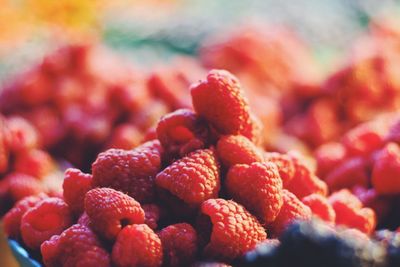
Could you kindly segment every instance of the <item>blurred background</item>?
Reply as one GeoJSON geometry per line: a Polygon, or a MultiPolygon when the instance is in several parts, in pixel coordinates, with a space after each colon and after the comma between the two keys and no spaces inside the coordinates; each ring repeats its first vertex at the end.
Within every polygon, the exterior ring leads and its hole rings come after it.
{"type": "MultiPolygon", "coordinates": [[[[226,34],[248,25],[269,25],[270,29],[283,26],[291,30],[303,40],[316,60],[320,70],[326,73],[342,62],[343,58],[350,52],[349,46],[361,37],[371,23],[377,20],[396,20],[400,13],[400,1],[392,0],[288,0],[284,1],[262,0],[233,1],[229,0],[118,0],[114,1],[96,0],[0,0],[0,89],[17,75],[28,70],[46,55],[67,44],[82,43],[100,43],[120,55],[128,62],[133,62],[136,67],[149,70],[156,66],[170,62],[177,56],[197,57],[201,48],[211,40],[222,37],[226,34]]],[[[0,266],[12,267],[17,266],[10,256],[8,249],[4,242],[4,237],[0,235],[0,266]]],[[[203,58],[203,63],[208,60],[203,58]]]]}

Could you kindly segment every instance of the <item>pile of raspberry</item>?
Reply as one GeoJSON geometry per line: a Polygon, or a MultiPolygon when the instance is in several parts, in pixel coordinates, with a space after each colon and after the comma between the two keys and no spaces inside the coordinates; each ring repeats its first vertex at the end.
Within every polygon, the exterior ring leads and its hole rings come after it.
{"type": "Polygon", "coordinates": [[[305,157],[298,153],[265,152],[260,145],[262,126],[251,110],[238,79],[226,70],[211,70],[204,81],[191,85],[190,90],[193,109],[179,109],[160,118],[156,127],[156,135],[130,150],[112,148],[100,153],[92,164],[90,174],[71,167],[65,173],[62,196],[52,196],[41,194],[23,198],[4,216],[4,228],[9,237],[18,241],[46,266],[197,266],[231,266],[260,243],[269,242],[276,243],[289,225],[297,220],[308,221],[314,218],[332,227],[337,226],[349,228],[361,235],[371,235],[377,226],[375,212],[366,206],[348,189],[339,190],[328,196],[328,185],[315,174],[305,157]]]}

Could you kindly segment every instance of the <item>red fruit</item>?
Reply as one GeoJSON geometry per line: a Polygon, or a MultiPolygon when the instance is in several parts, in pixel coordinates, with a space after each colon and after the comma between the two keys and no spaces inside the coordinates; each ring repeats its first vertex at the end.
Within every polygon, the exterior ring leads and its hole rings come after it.
{"type": "Polygon", "coordinates": [[[227,135],[220,138],[217,144],[217,152],[219,157],[224,165],[228,167],[232,166],[236,164],[249,164],[255,162],[263,162],[263,157],[259,148],[258,148],[247,138],[241,135],[227,135]]]}
{"type": "Polygon", "coordinates": [[[207,257],[229,261],[241,256],[246,252],[255,247],[256,244],[266,239],[267,235],[265,231],[256,218],[252,215],[241,205],[231,200],[219,199],[210,199],[202,203],[201,208],[201,214],[198,220],[198,229],[199,237],[205,245],[203,253],[207,257]]]}
{"type": "Polygon", "coordinates": [[[47,198],[37,203],[34,207],[30,209],[22,216],[21,223],[21,234],[24,242],[30,249],[38,249],[43,242],[49,239],[54,235],[60,234],[72,224],[71,215],[67,204],[61,198],[47,198]]]}
{"type": "Polygon", "coordinates": [[[8,193],[15,202],[25,197],[38,194],[45,191],[43,185],[35,178],[31,176],[20,173],[11,173],[4,178],[8,186],[8,193]]]}
{"type": "Polygon", "coordinates": [[[156,180],[156,184],[160,187],[167,190],[172,194],[176,196],[188,204],[199,205],[204,201],[208,199],[217,197],[220,187],[220,182],[219,165],[214,150],[208,149],[202,149],[191,153],[187,156],[173,163],[157,175],[156,180]]]}
{"type": "Polygon", "coordinates": [[[143,138],[143,136],[141,132],[136,126],[129,124],[124,124],[117,126],[113,131],[112,135],[108,143],[107,148],[112,148],[128,150],[132,149],[138,146],[143,138]]]}
{"type": "Polygon", "coordinates": [[[110,260],[110,256],[107,251],[102,248],[100,242],[94,233],[87,226],[76,224],[62,232],[62,234],[53,236],[50,240],[44,242],[41,246],[41,252],[44,263],[46,267],[67,267],[74,266],[97,267],[108,267],[111,265],[110,260]]]}
{"type": "Polygon", "coordinates": [[[332,224],[334,224],[336,215],[334,210],[333,208],[326,198],[318,194],[312,194],[302,199],[302,202],[310,208],[312,212],[312,214],[320,219],[332,224]]]}
{"type": "Polygon", "coordinates": [[[10,238],[18,240],[20,237],[20,231],[21,219],[24,214],[31,208],[35,206],[38,202],[44,199],[47,195],[41,194],[39,195],[26,197],[17,202],[12,209],[7,212],[3,219],[3,224],[6,235],[10,238]]]}
{"type": "Polygon", "coordinates": [[[275,236],[279,237],[289,224],[297,220],[307,220],[311,219],[312,213],[309,207],[304,204],[292,193],[284,189],[283,192],[283,204],[278,215],[275,220],[271,225],[271,230],[275,236]]]}
{"type": "Polygon", "coordinates": [[[290,183],[285,188],[294,194],[299,198],[302,198],[308,195],[315,193],[320,194],[326,197],[328,190],[327,185],[321,180],[302,162],[300,158],[293,156],[292,157],[295,168],[295,173],[293,178],[290,183]]]}
{"type": "Polygon", "coordinates": [[[380,222],[384,220],[391,210],[391,199],[387,197],[378,194],[376,190],[374,188],[366,189],[368,188],[358,187],[360,186],[353,188],[353,194],[357,196],[357,198],[359,198],[362,203],[364,207],[368,207],[372,209],[373,209],[376,214],[378,222],[380,222]]]}
{"type": "Polygon", "coordinates": [[[161,210],[157,205],[153,204],[146,204],[141,206],[145,213],[145,219],[144,223],[154,230],[158,228],[158,222],[160,218],[161,214],[161,210]]]}
{"type": "Polygon", "coordinates": [[[96,188],[87,192],[84,200],[85,206],[85,210],[91,221],[91,227],[100,235],[110,240],[114,239],[125,225],[144,222],[144,212],[139,203],[129,196],[119,191],[109,188],[96,188]]]}
{"type": "Polygon", "coordinates": [[[0,118],[0,174],[4,172],[8,169],[9,157],[8,139],[8,130],[6,130],[5,121],[5,120],[1,115],[0,118]]]}
{"type": "Polygon", "coordinates": [[[204,147],[208,138],[208,130],[205,121],[200,119],[194,112],[188,109],[180,109],[161,117],[157,125],[157,136],[160,142],[167,153],[174,155],[184,155],[190,152],[204,147]]]}
{"type": "Polygon", "coordinates": [[[288,155],[275,152],[268,152],[264,153],[264,158],[266,162],[271,162],[277,165],[280,177],[281,177],[283,183],[283,187],[285,187],[290,183],[293,178],[295,174],[295,166],[291,157],[288,155]]]}
{"type": "Polygon", "coordinates": [[[92,182],[94,187],[110,187],[125,192],[138,201],[142,203],[152,202],[154,195],[154,179],[161,166],[161,144],[156,140],[145,143],[133,150],[110,149],[99,154],[96,160],[92,165],[93,182],[92,182]]]}
{"type": "Polygon", "coordinates": [[[91,189],[92,175],[90,174],[86,174],[82,172],[78,169],[72,168],[68,168],[65,172],[63,184],[63,196],[65,201],[69,206],[71,211],[75,214],[81,214],[84,210],[84,202],[85,194],[91,189]]]}
{"type": "Polygon", "coordinates": [[[379,194],[386,195],[392,195],[400,193],[400,147],[395,143],[388,143],[379,153],[373,166],[372,175],[372,184],[375,189],[379,194]]]}
{"type": "Polygon", "coordinates": [[[369,208],[362,208],[362,204],[359,199],[346,189],[344,189],[334,193],[329,197],[329,201],[334,209],[336,214],[336,224],[349,227],[357,229],[366,234],[370,234],[374,231],[376,224],[376,218],[375,214],[373,210],[369,208]]]}
{"type": "Polygon", "coordinates": [[[86,212],[83,212],[81,216],[79,218],[77,222],[77,224],[83,225],[89,227],[90,227],[91,223],[90,217],[88,216],[86,212]]]}
{"type": "Polygon", "coordinates": [[[315,150],[314,154],[317,161],[317,169],[316,174],[320,177],[324,179],[329,172],[333,170],[345,159],[346,155],[346,149],[341,143],[327,143],[322,145],[315,150]]]}
{"type": "Polygon", "coordinates": [[[282,196],[282,181],[279,175],[278,169],[274,163],[260,163],[256,162],[248,165],[244,164],[238,164],[231,167],[226,177],[225,183],[227,192],[236,201],[241,204],[256,215],[262,223],[268,223],[274,221],[280,210],[283,203],[282,196]]]}
{"type": "Polygon", "coordinates": [[[146,224],[134,224],[126,227],[119,233],[112,250],[112,258],[113,262],[116,267],[156,267],[161,266],[163,257],[161,240],[146,224]]]}
{"type": "Polygon", "coordinates": [[[25,151],[34,148],[38,146],[38,135],[35,129],[29,122],[24,119],[20,117],[15,116],[7,118],[7,125],[9,133],[10,138],[9,143],[9,148],[11,152],[17,153],[21,151],[25,151]]]}
{"type": "Polygon", "coordinates": [[[50,155],[46,152],[41,150],[33,149],[26,152],[20,153],[16,156],[16,160],[14,166],[15,171],[30,175],[37,178],[42,178],[49,174],[49,173],[55,169],[55,164],[53,160],[50,155]]]}
{"type": "Polygon", "coordinates": [[[336,191],[343,188],[351,188],[357,185],[359,186],[368,187],[369,180],[367,174],[367,163],[364,158],[359,157],[355,157],[346,160],[342,163],[336,166],[331,172],[326,175],[325,181],[331,191],[336,191]]]}
{"type": "Polygon", "coordinates": [[[253,132],[254,128],[250,113],[249,105],[247,99],[244,97],[242,88],[237,78],[227,71],[223,70],[211,70],[207,76],[207,80],[193,85],[192,84],[191,91],[192,100],[195,111],[209,122],[222,134],[231,134],[235,135],[240,134],[247,137],[251,140],[255,137],[253,132]]]}
{"type": "Polygon", "coordinates": [[[188,266],[195,260],[198,248],[197,239],[197,234],[195,230],[192,226],[186,223],[180,223],[178,224],[171,225],[161,230],[158,234],[162,244],[164,260],[163,259],[163,264],[167,266],[175,267],[184,266],[188,266]]]}

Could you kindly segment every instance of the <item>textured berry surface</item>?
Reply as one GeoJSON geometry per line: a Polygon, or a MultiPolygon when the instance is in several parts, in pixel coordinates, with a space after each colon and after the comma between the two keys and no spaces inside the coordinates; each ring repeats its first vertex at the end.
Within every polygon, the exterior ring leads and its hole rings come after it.
{"type": "Polygon", "coordinates": [[[14,166],[15,171],[23,173],[38,178],[42,178],[51,173],[55,168],[53,160],[49,154],[42,150],[34,149],[20,154],[18,154],[15,161],[14,166]]]}
{"type": "Polygon", "coordinates": [[[278,214],[283,203],[282,194],[282,181],[279,175],[278,169],[274,163],[253,163],[249,165],[243,164],[238,164],[230,168],[225,181],[226,188],[230,196],[236,201],[251,211],[255,213],[261,222],[266,223],[272,222],[278,214]]]}
{"type": "Polygon", "coordinates": [[[285,187],[290,183],[294,176],[296,171],[295,166],[292,159],[289,155],[284,154],[275,152],[267,152],[265,153],[264,154],[264,158],[266,162],[271,162],[277,165],[280,177],[281,177],[283,184],[284,188],[285,187]]]}
{"type": "Polygon", "coordinates": [[[203,238],[206,244],[203,253],[207,257],[229,261],[241,256],[246,252],[254,247],[258,243],[266,239],[267,235],[265,231],[256,218],[247,211],[244,207],[233,201],[221,199],[211,199],[204,202],[201,206],[201,216],[198,223],[198,234],[203,238]]]}
{"type": "Polygon", "coordinates": [[[210,149],[202,149],[191,153],[187,156],[174,162],[156,176],[156,184],[160,187],[167,190],[174,195],[182,200],[186,203],[195,205],[199,205],[204,201],[208,199],[217,197],[220,187],[220,182],[219,165],[214,150],[210,149]]]}
{"type": "Polygon", "coordinates": [[[154,230],[158,228],[158,222],[160,219],[162,210],[155,204],[146,204],[141,206],[145,213],[145,219],[144,223],[154,230]]]}
{"type": "Polygon", "coordinates": [[[43,242],[49,239],[53,236],[61,233],[72,224],[72,218],[67,204],[61,198],[46,198],[37,203],[34,207],[29,210],[22,216],[21,223],[21,233],[23,241],[29,248],[38,249],[43,242]]]}
{"type": "Polygon", "coordinates": [[[99,267],[110,267],[110,257],[107,251],[101,247],[100,242],[94,233],[87,226],[75,224],[58,235],[53,236],[50,240],[44,242],[41,246],[41,251],[44,263],[46,267],[67,267],[76,266],[99,267]]]}
{"type": "Polygon", "coordinates": [[[163,265],[168,266],[175,267],[184,266],[188,266],[195,260],[198,248],[197,239],[197,234],[194,228],[190,224],[184,223],[180,223],[178,224],[170,225],[160,231],[158,234],[162,244],[164,261],[163,259],[163,265]]]}
{"type": "Polygon", "coordinates": [[[129,196],[119,191],[109,188],[96,188],[87,192],[84,200],[85,206],[85,210],[91,221],[91,227],[100,235],[111,240],[116,238],[121,229],[127,225],[137,223],[144,223],[144,212],[139,203],[129,196]]]}
{"type": "Polygon", "coordinates": [[[318,194],[312,194],[308,196],[307,196],[302,199],[302,202],[311,209],[313,216],[315,216],[322,220],[323,220],[334,225],[336,216],[335,211],[331,205],[326,198],[318,194]]]}
{"type": "Polygon", "coordinates": [[[192,86],[191,91],[193,105],[196,112],[208,121],[222,134],[240,134],[245,136],[252,140],[254,136],[252,132],[253,128],[247,99],[243,96],[243,92],[238,80],[233,75],[226,71],[222,70],[213,70],[208,73],[206,80],[192,86]]]}
{"type": "Polygon", "coordinates": [[[161,266],[163,257],[161,240],[146,224],[134,224],[126,227],[120,232],[112,249],[112,260],[115,266],[120,267],[156,267],[161,266]]]}
{"type": "Polygon", "coordinates": [[[4,178],[8,188],[8,193],[13,200],[17,201],[25,197],[38,194],[45,191],[43,184],[35,178],[29,175],[24,174],[20,173],[11,173],[4,178]]]}
{"type": "Polygon", "coordinates": [[[86,192],[91,189],[92,175],[83,173],[78,169],[70,168],[65,171],[63,186],[63,196],[65,201],[68,205],[71,211],[76,214],[81,214],[84,209],[84,200],[86,192]]]}
{"type": "Polygon", "coordinates": [[[232,166],[236,164],[249,164],[255,162],[263,162],[263,157],[260,150],[247,138],[241,135],[228,135],[222,137],[218,140],[217,147],[217,152],[220,159],[224,165],[228,167],[232,166]]]}
{"type": "Polygon", "coordinates": [[[92,166],[93,184],[94,187],[109,187],[123,191],[141,203],[150,202],[154,199],[154,179],[161,166],[161,144],[157,141],[150,141],[132,150],[111,149],[99,154],[92,166]]]}

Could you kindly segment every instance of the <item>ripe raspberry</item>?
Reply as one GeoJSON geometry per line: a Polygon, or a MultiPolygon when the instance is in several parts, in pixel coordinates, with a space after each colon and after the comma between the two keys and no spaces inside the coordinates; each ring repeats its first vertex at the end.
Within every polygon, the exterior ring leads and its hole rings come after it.
{"type": "Polygon", "coordinates": [[[55,164],[53,160],[49,154],[45,151],[36,149],[33,149],[26,152],[21,153],[17,154],[16,159],[14,163],[14,167],[15,171],[30,175],[37,178],[42,178],[51,173],[55,168],[55,164]]]}
{"type": "Polygon", "coordinates": [[[113,262],[116,267],[156,267],[161,266],[163,257],[161,240],[146,224],[134,224],[126,227],[119,233],[112,250],[112,258],[113,262]]]}
{"type": "Polygon", "coordinates": [[[282,182],[276,165],[272,163],[260,163],[256,162],[248,165],[244,164],[238,164],[231,167],[226,177],[225,183],[227,191],[234,200],[241,204],[249,210],[253,212],[262,223],[268,223],[274,221],[283,203],[282,196],[282,182]]]}
{"type": "Polygon", "coordinates": [[[98,234],[110,240],[114,239],[124,226],[131,224],[144,222],[144,212],[139,203],[129,196],[119,191],[109,188],[96,188],[87,192],[84,200],[85,206],[85,210],[89,217],[92,223],[91,226],[98,234]]]}
{"type": "Polygon", "coordinates": [[[45,191],[43,185],[35,178],[31,176],[20,173],[12,173],[3,178],[8,185],[8,195],[14,200],[12,201],[17,201],[25,197],[38,194],[45,191]]]}
{"type": "Polygon", "coordinates": [[[283,192],[283,204],[278,215],[273,223],[271,223],[271,230],[275,237],[279,237],[290,223],[294,222],[296,220],[307,220],[311,219],[312,213],[309,207],[305,205],[292,193],[284,189],[283,192]]]}
{"type": "Polygon", "coordinates": [[[92,182],[94,187],[110,187],[125,192],[138,201],[142,203],[152,202],[154,195],[154,178],[161,166],[161,146],[159,142],[155,140],[144,143],[133,150],[128,151],[119,149],[111,149],[99,154],[96,160],[92,165],[92,170],[93,178],[92,182]]]}
{"type": "Polygon", "coordinates": [[[373,210],[369,208],[362,208],[362,204],[359,199],[346,189],[343,189],[334,193],[329,197],[329,201],[334,209],[336,214],[336,225],[343,225],[348,227],[357,229],[366,234],[370,234],[374,231],[376,224],[376,218],[375,214],[373,210]]]}
{"type": "Polygon", "coordinates": [[[400,193],[400,147],[395,143],[388,143],[379,153],[373,166],[372,175],[372,184],[375,189],[379,194],[386,195],[392,195],[400,193]]]}
{"type": "Polygon", "coordinates": [[[183,155],[197,149],[204,148],[208,138],[208,130],[205,121],[201,119],[192,111],[188,109],[180,109],[165,115],[159,120],[157,127],[157,136],[164,149],[168,154],[177,155],[183,155]]]}
{"type": "Polygon", "coordinates": [[[61,233],[72,224],[71,215],[67,204],[61,198],[47,198],[37,203],[34,207],[30,209],[22,216],[21,223],[21,234],[24,242],[30,249],[38,249],[43,242],[49,239],[53,236],[61,233]]]}
{"type": "Polygon", "coordinates": [[[316,176],[312,172],[301,160],[301,159],[296,156],[292,156],[293,161],[295,168],[295,172],[294,176],[292,180],[285,188],[294,194],[299,198],[302,198],[308,195],[315,193],[325,196],[327,195],[328,189],[326,184],[316,176]]]}
{"type": "Polygon", "coordinates": [[[322,145],[315,150],[314,154],[317,161],[317,169],[316,174],[320,177],[324,179],[328,173],[335,169],[346,157],[346,149],[341,143],[327,143],[322,145]]]}
{"type": "Polygon", "coordinates": [[[35,206],[38,202],[47,197],[44,193],[39,195],[26,197],[17,202],[12,209],[7,212],[3,219],[4,230],[7,236],[10,238],[18,240],[20,237],[20,231],[21,219],[24,214],[31,208],[35,206]]]}
{"type": "Polygon", "coordinates": [[[331,191],[336,191],[343,188],[351,188],[357,185],[362,186],[367,188],[369,181],[367,174],[367,163],[364,158],[358,157],[353,157],[336,166],[331,172],[326,175],[325,181],[331,191]]]}
{"type": "Polygon", "coordinates": [[[205,246],[203,253],[207,257],[229,261],[239,257],[252,248],[258,243],[266,239],[267,235],[265,231],[256,218],[252,215],[242,206],[232,200],[218,199],[210,199],[202,203],[201,208],[201,214],[198,220],[198,232],[202,242],[205,246]]]}
{"type": "Polygon", "coordinates": [[[302,199],[302,202],[310,208],[312,212],[312,214],[320,219],[332,224],[334,224],[336,215],[334,210],[333,208],[326,198],[318,194],[312,194],[308,196],[307,196],[302,199]]]}
{"type": "Polygon", "coordinates": [[[112,148],[128,150],[132,149],[138,146],[143,138],[143,136],[141,132],[136,126],[129,124],[123,124],[118,126],[113,130],[113,131],[112,135],[106,147],[108,148],[112,148]]]}
{"type": "Polygon", "coordinates": [[[376,214],[378,223],[379,222],[384,221],[391,210],[392,203],[391,205],[391,199],[385,196],[380,196],[374,188],[370,188],[368,189],[363,187],[357,186],[353,189],[353,194],[359,198],[362,203],[364,207],[368,207],[372,209],[373,209],[376,214]]]}
{"type": "Polygon", "coordinates": [[[89,227],[90,227],[91,223],[90,217],[88,216],[86,212],[83,212],[81,216],[79,218],[77,222],[77,224],[83,225],[89,227]]]}
{"type": "Polygon", "coordinates": [[[180,223],[178,224],[171,225],[161,230],[158,234],[162,244],[164,260],[163,259],[163,264],[167,266],[175,267],[184,266],[188,266],[195,260],[198,248],[197,241],[197,234],[195,230],[192,226],[186,223],[180,223]]]}
{"type": "Polygon", "coordinates": [[[84,202],[85,194],[91,189],[92,175],[83,173],[78,169],[70,168],[65,171],[63,186],[63,196],[65,201],[68,205],[71,211],[75,214],[81,214],[84,209],[84,202]]]}
{"type": "Polygon", "coordinates": [[[249,105],[247,99],[245,98],[240,84],[236,77],[224,70],[211,70],[207,76],[207,80],[193,85],[192,84],[191,91],[193,106],[197,113],[208,121],[222,134],[231,134],[235,135],[240,134],[247,137],[251,140],[255,137],[253,131],[254,129],[252,120],[250,116],[249,105]]]}
{"type": "Polygon", "coordinates": [[[263,157],[260,150],[247,138],[241,135],[227,135],[220,138],[217,144],[217,152],[219,157],[224,165],[228,167],[232,166],[236,164],[249,164],[255,162],[263,162],[263,157]]]}
{"type": "Polygon", "coordinates": [[[208,199],[217,197],[220,186],[220,182],[219,165],[214,150],[208,149],[203,149],[192,152],[187,156],[173,163],[157,175],[156,180],[156,184],[160,187],[167,190],[188,204],[199,205],[204,201],[208,199]]]}
{"type": "Polygon", "coordinates": [[[5,172],[8,168],[9,161],[9,157],[8,138],[8,130],[6,130],[5,121],[5,120],[0,114],[0,174],[5,172]]]}
{"type": "Polygon", "coordinates": [[[283,185],[283,187],[285,187],[290,183],[293,178],[295,174],[295,166],[291,157],[288,155],[275,152],[268,152],[264,153],[264,158],[266,162],[271,162],[277,165],[280,177],[281,177],[283,185]]]}
{"type": "Polygon", "coordinates": [[[22,151],[31,149],[37,147],[39,142],[38,137],[36,130],[29,122],[24,119],[20,117],[15,116],[7,118],[7,126],[9,133],[10,138],[9,143],[9,150],[15,153],[22,151]]]}
{"type": "Polygon", "coordinates": [[[53,236],[50,240],[44,242],[41,246],[41,252],[44,263],[46,267],[68,267],[72,266],[103,267],[108,267],[111,265],[110,260],[110,256],[102,247],[97,237],[87,226],[76,224],[62,232],[62,234],[53,236]]]}
{"type": "Polygon", "coordinates": [[[160,220],[161,214],[161,210],[157,205],[153,204],[146,204],[141,206],[145,213],[145,219],[144,223],[154,230],[158,228],[158,221],[160,220]]]}

